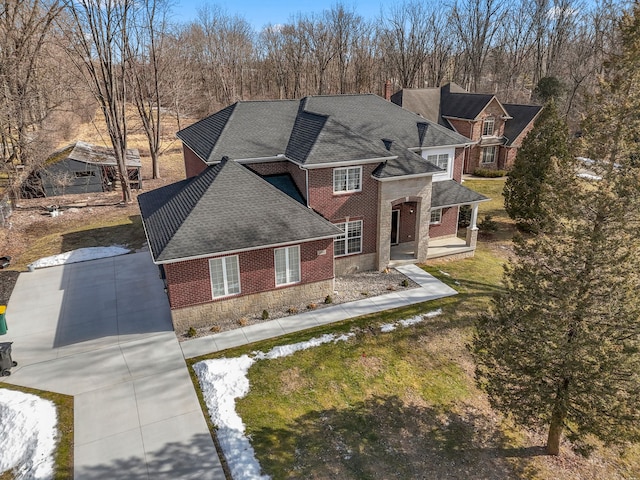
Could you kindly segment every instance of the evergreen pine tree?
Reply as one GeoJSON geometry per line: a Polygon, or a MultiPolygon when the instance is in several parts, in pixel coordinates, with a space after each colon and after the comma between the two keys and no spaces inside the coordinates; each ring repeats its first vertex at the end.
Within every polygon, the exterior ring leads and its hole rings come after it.
{"type": "Polygon", "coordinates": [[[543,109],[536,120],[533,127],[524,140],[522,146],[518,151],[513,168],[510,172],[504,187],[505,209],[509,216],[516,221],[519,227],[524,230],[536,232],[543,228],[549,219],[546,215],[540,201],[540,195],[541,189],[548,177],[548,170],[552,156],[567,161],[570,156],[567,125],[560,116],[554,102],[549,102],[543,109]]]}
{"type": "Polygon", "coordinates": [[[505,268],[505,292],[496,297],[491,311],[480,316],[472,345],[478,382],[487,392],[494,408],[511,416],[518,424],[548,428],[547,450],[551,454],[558,455],[563,432],[574,442],[587,443],[591,435],[608,443],[640,440],[640,223],[640,81],[640,8],[637,4],[633,13],[625,16],[621,25],[621,53],[611,59],[599,93],[593,101],[584,127],[583,148],[595,161],[592,168],[601,180],[586,180],[576,176],[576,165],[570,157],[552,157],[547,172],[548,181],[539,189],[541,214],[553,219],[552,226],[530,240],[518,239],[516,243],[516,259],[505,268]]]}

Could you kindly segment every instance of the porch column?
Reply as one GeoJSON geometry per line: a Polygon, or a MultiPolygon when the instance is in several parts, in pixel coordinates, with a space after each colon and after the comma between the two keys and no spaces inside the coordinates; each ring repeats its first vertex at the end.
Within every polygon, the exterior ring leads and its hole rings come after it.
{"type": "Polygon", "coordinates": [[[469,227],[467,227],[466,236],[466,246],[474,249],[476,248],[478,232],[477,223],[478,207],[479,203],[473,203],[472,206],[472,213],[469,227]]]}
{"type": "Polygon", "coordinates": [[[415,240],[415,257],[419,263],[426,263],[428,253],[430,216],[431,211],[429,207],[430,201],[429,197],[428,202],[423,198],[417,205],[417,217],[416,221],[418,224],[418,234],[415,240]]]}
{"type": "Polygon", "coordinates": [[[391,202],[381,198],[378,207],[378,235],[377,244],[378,248],[377,255],[377,270],[381,271],[387,267],[390,261],[391,235],[391,202]]]}

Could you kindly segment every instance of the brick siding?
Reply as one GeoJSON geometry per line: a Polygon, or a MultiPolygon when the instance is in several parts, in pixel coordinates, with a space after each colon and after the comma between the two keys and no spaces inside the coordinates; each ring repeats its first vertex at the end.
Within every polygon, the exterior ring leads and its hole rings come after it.
{"type": "Polygon", "coordinates": [[[465,159],[466,152],[467,148],[461,147],[455,149],[455,155],[452,175],[452,179],[459,183],[461,183],[465,159]]]}
{"type": "Polygon", "coordinates": [[[185,168],[186,178],[194,177],[203,171],[207,168],[207,164],[200,159],[193,151],[183,144],[183,152],[184,162],[185,168]]]}
{"type": "Polygon", "coordinates": [[[333,223],[344,222],[347,218],[351,220],[358,219],[363,221],[363,237],[362,254],[376,253],[378,196],[378,182],[371,177],[373,171],[379,164],[362,165],[362,191],[353,193],[339,194],[333,194],[333,168],[313,169],[309,170],[309,205],[317,212],[333,223]]]}
{"type": "MultiPolygon", "coordinates": [[[[240,296],[275,290],[289,287],[275,287],[275,272],[273,247],[238,253],[239,261],[241,288],[241,294],[230,297],[225,297],[218,299],[212,299],[210,275],[209,270],[209,259],[227,256],[214,256],[207,258],[190,260],[168,264],[164,266],[170,305],[172,309],[195,305],[210,302],[217,302],[240,296]]],[[[301,282],[295,285],[311,283],[332,279],[334,275],[333,264],[333,239],[326,239],[300,243],[301,269],[301,282]],[[318,251],[326,251],[325,255],[318,255],[318,251]]]]}
{"type": "Polygon", "coordinates": [[[415,239],[415,232],[417,213],[417,202],[406,202],[398,205],[393,205],[392,210],[400,210],[400,228],[399,243],[413,242],[415,239]]]}
{"type": "Polygon", "coordinates": [[[444,208],[442,211],[442,216],[441,223],[430,225],[429,232],[430,238],[442,237],[445,236],[456,235],[458,228],[458,213],[459,207],[444,208]]]}
{"type": "Polygon", "coordinates": [[[469,121],[465,120],[446,119],[453,127],[458,133],[468,138],[472,139],[474,134],[473,129],[473,123],[469,121]]]}

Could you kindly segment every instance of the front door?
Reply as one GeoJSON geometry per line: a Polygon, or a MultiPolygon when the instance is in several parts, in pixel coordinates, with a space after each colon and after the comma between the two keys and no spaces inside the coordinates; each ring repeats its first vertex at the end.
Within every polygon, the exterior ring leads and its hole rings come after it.
{"type": "Polygon", "coordinates": [[[391,231],[391,244],[396,246],[399,242],[399,232],[400,210],[392,210],[391,231]]]}

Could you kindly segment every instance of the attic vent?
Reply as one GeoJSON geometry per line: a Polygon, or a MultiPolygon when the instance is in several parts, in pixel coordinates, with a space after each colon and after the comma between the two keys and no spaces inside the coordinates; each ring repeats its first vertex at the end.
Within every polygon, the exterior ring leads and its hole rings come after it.
{"type": "Polygon", "coordinates": [[[387,150],[389,151],[393,142],[393,140],[383,138],[382,140],[386,149],[387,150]]]}

